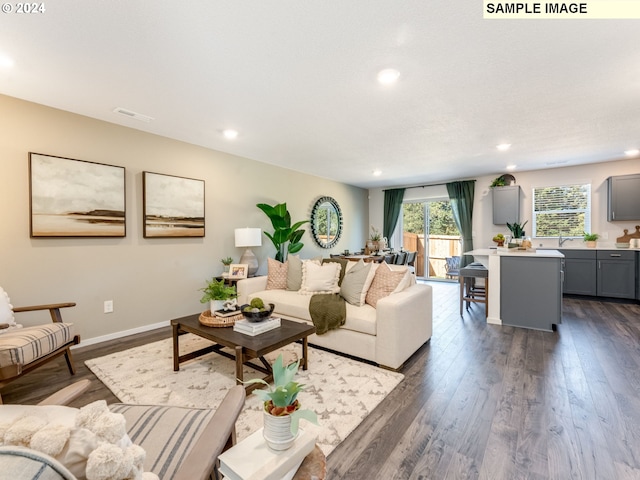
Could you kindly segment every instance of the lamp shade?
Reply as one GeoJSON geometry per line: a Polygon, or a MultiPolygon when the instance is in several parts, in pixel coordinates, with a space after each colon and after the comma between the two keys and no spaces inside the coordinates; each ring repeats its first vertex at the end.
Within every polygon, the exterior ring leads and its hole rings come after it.
{"type": "Polygon", "coordinates": [[[235,247],[250,247],[261,246],[262,242],[261,229],[259,228],[239,228],[235,230],[235,247]]]}

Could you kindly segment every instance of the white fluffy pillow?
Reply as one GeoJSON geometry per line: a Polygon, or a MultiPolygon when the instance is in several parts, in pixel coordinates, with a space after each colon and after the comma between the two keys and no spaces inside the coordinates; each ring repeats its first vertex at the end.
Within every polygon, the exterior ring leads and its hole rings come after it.
{"type": "Polygon", "coordinates": [[[7,293],[0,286],[0,324],[8,324],[11,326],[15,326],[15,320],[13,311],[13,307],[10,302],[10,299],[7,293]]]}
{"type": "Polygon", "coordinates": [[[299,292],[303,294],[328,293],[340,293],[340,288],[338,284],[341,268],[341,264],[333,262],[320,265],[313,261],[304,261],[302,269],[302,286],[299,292]]]}

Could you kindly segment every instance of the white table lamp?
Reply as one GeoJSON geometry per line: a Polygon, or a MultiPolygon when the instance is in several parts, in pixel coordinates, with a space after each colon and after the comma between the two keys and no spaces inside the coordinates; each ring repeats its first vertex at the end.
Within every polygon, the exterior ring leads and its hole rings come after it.
{"type": "Polygon", "coordinates": [[[255,255],[250,249],[249,247],[262,246],[262,233],[260,228],[250,228],[241,228],[235,229],[235,247],[247,247],[240,260],[240,264],[248,264],[248,276],[255,276],[259,266],[257,257],[255,255]]]}

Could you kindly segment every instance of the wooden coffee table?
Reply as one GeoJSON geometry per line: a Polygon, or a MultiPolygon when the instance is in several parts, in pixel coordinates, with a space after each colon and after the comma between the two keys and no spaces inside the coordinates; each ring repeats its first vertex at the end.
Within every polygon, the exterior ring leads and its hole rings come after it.
{"type": "MultiPolygon", "coordinates": [[[[272,368],[264,356],[269,353],[296,341],[302,341],[302,354],[301,365],[305,371],[308,367],[308,336],[316,332],[315,327],[309,324],[282,319],[280,327],[255,336],[250,336],[233,331],[233,327],[211,327],[203,325],[199,322],[199,314],[196,314],[171,320],[173,335],[173,347],[174,371],[179,371],[180,363],[214,352],[236,361],[236,384],[242,384],[243,378],[243,365],[247,365],[265,374],[264,381],[269,382],[273,380],[272,368]],[[182,355],[179,354],[179,336],[186,333],[191,333],[213,342],[213,344],[199,350],[182,355]],[[222,350],[223,346],[232,349],[233,353],[222,350]],[[259,359],[262,365],[251,362],[255,359],[259,359]]],[[[250,384],[245,387],[248,393],[262,385],[250,384]]]]}

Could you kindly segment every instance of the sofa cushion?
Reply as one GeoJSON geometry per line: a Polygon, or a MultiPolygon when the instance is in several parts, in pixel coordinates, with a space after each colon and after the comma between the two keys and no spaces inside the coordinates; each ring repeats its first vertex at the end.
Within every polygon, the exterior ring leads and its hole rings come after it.
{"type": "Polygon", "coordinates": [[[317,264],[312,261],[307,261],[303,263],[303,269],[302,286],[299,292],[304,294],[325,293],[337,293],[341,290],[338,285],[341,268],[340,263],[329,263],[322,265],[317,264]]]}
{"type": "MultiPolygon", "coordinates": [[[[361,259],[345,273],[341,286],[340,295],[349,303],[356,306],[360,306],[364,304],[368,287],[367,280],[372,269],[372,263],[366,263],[361,259]]],[[[373,277],[372,275],[371,280],[372,282],[373,277]]]]}
{"type": "Polygon", "coordinates": [[[8,334],[4,335],[0,335],[0,368],[9,365],[25,365],[56,350],[73,339],[74,335],[74,326],[70,323],[55,322],[49,324],[13,330],[8,334]]]}
{"type": "Polygon", "coordinates": [[[374,307],[375,307],[378,301],[394,292],[405,276],[407,272],[400,270],[392,270],[384,261],[377,269],[372,283],[367,293],[366,299],[366,303],[374,307]]]}
{"type": "Polygon", "coordinates": [[[287,289],[287,272],[288,268],[287,263],[282,263],[274,259],[268,258],[268,267],[267,290],[276,289],[287,289]]]}
{"type": "MultiPolygon", "coordinates": [[[[303,320],[312,323],[309,310],[310,295],[300,295],[294,292],[282,290],[266,290],[253,293],[248,296],[248,301],[256,297],[260,297],[267,303],[275,304],[274,315],[280,315],[286,318],[290,318],[303,320]]],[[[376,335],[376,310],[370,305],[365,305],[358,307],[347,303],[346,306],[347,317],[344,325],[339,329],[345,329],[372,335],[376,335]]]]}
{"type": "Polygon", "coordinates": [[[0,463],[2,466],[2,477],[26,480],[76,480],[75,476],[70,472],[60,463],[52,457],[24,447],[8,446],[0,446],[0,463]]]}
{"type": "Polygon", "coordinates": [[[339,273],[338,286],[341,286],[343,281],[346,270],[349,263],[354,263],[345,259],[339,258],[322,258],[322,264],[332,263],[336,263],[340,264],[341,268],[339,273]]]}
{"type": "Polygon", "coordinates": [[[287,282],[286,289],[290,291],[296,291],[300,290],[302,282],[302,261],[298,255],[289,255],[287,259],[287,282]]]}

